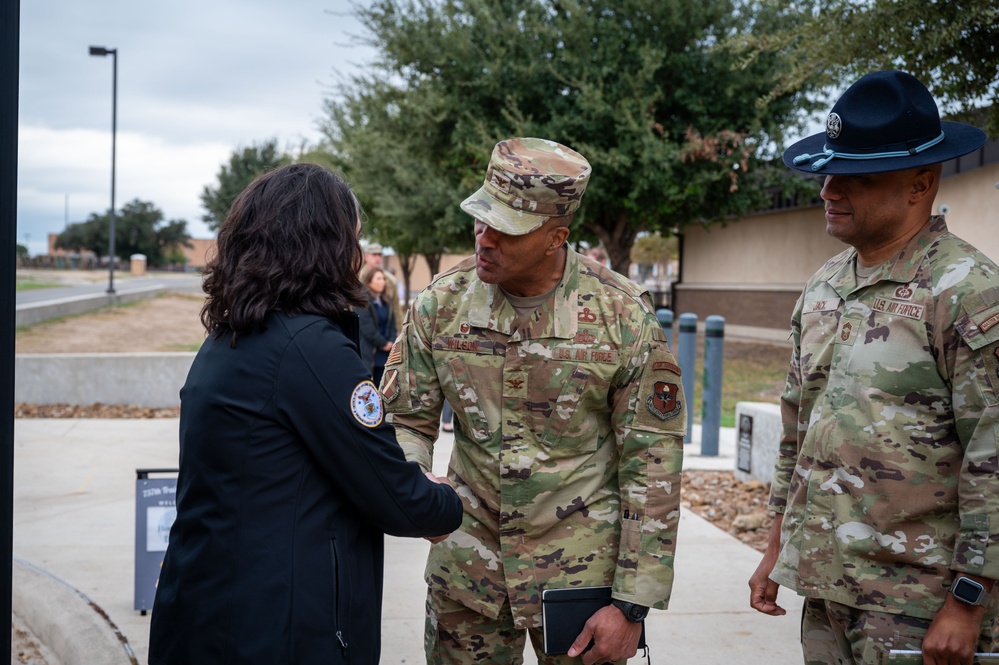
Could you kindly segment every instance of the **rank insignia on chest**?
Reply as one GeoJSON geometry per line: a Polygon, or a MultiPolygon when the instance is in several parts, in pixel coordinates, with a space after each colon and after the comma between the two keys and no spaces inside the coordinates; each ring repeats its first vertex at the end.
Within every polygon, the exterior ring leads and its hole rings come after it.
{"type": "Polygon", "coordinates": [[[844,342],[849,341],[852,335],[853,330],[853,326],[851,322],[847,321],[841,326],[840,333],[840,339],[844,342]]]}
{"type": "Polygon", "coordinates": [[[682,404],[678,397],[679,389],[677,384],[661,381],[654,382],[653,394],[645,401],[649,412],[664,421],[676,417],[682,411],[682,404]]]}
{"type": "Polygon", "coordinates": [[[504,372],[503,393],[504,398],[523,398],[527,396],[527,376],[525,372],[514,371],[504,372]]]}

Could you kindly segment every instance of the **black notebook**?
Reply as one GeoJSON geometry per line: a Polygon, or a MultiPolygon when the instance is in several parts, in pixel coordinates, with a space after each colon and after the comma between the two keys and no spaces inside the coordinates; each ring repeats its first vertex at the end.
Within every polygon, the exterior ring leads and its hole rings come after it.
{"type": "MultiPolygon", "coordinates": [[[[601,608],[610,604],[612,599],[610,586],[556,589],[545,589],[542,594],[542,616],[544,643],[543,647],[545,655],[559,655],[566,654],[576,638],[582,631],[587,620],[601,608]]],[[[644,621],[642,621],[642,633],[638,645],[639,649],[644,649],[646,645],[644,621]]]]}

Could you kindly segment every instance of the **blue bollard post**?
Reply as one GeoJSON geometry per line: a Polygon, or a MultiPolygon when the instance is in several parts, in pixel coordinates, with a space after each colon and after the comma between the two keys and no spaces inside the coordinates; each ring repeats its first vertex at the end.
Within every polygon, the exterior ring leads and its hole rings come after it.
{"type": "Polygon", "coordinates": [[[664,332],[668,344],[671,350],[673,349],[672,338],[672,329],[674,318],[674,314],[672,310],[665,308],[656,309],[656,316],[664,332]]]}
{"type": "Polygon", "coordinates": [[[693,407],[696,369],[696,353],[697,315],[692,313],[684,313],[679,316],[679,339],[678,360],[682,374],[682,384],[686,403],[684,407],[687,412],[687,424],[684,444],[692,442],[693,407]]]}
{"type": "Polygon", "coordinates": [[[719,451],[719,443],[721,412],[723,354],[724,336],[724,320],[723,316],[711,315],[705,319],[705,347],[702,404],[701,456],[717,456],[719,451]]]}

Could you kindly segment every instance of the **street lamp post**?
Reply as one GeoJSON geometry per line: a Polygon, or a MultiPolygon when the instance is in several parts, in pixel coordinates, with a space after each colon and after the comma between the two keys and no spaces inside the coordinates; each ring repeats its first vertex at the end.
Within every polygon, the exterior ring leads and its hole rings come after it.
{"type": "Polygon", "coordinates": [[[115,190],[116,142],[116,110],[117,88],[117,49],[110,49],[99,46],[91,46],[88,53],[92,56],[104,56],[111,55],[113,63],[113,93],[112,116],[112,151],[111,174],[111,205],[109,219],[109,281],[107,294],[115,295],[114,282],[115,242],[115,190]]]}

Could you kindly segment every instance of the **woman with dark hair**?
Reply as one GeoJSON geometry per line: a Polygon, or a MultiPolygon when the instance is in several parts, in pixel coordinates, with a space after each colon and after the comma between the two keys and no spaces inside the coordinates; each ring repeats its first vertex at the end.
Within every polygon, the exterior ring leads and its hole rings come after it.
{"type": "Polygon", "coordinates": [[[369,303],[366,308],[358,310],[360,329],[359,337],[361,357],[371,369],[373,381],[376,385],[380,384],[387,359],[397,333],[395,317],[392,305],[384,298],[387,282],[384,272],[381,268],[372,268],[364,272],[363,279],[368,292],[369,303]]]}
{"type": "Polygon", "coordinates": [[[209,333],[181,391],[180,446],[177,510],[152,612],[149,659],[152,665],[379,663],[383,535],[429,537],[449,533],[460,524],[462,509],[454,490],[426,478],[417,465],[406,462],[389,425],[384,423],[382,400],[356,350],[356,315],[348,308],[362,306],[366,299],[358,274],[361,264],[358,203],[345,181],[320,166],[295,163],[260,176],[238,196],[219,232],[216,257],[209,263],[203,287],[208,296],[200,317],[209,333]]]}

